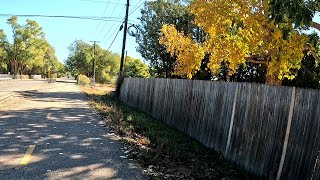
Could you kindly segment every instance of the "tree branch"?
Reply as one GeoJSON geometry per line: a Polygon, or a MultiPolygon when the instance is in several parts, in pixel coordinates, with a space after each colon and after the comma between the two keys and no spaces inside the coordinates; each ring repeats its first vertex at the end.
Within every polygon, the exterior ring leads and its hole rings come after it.
{"type": "MultiPolygon", "coordinates": [[[[310,51],[312,55],[315,59],[317,61],[319,61],[320,60],[318,55],[314,49],[311,44],[307,43],[306,44],[306,49],[310,51]]],[[[320,25],[319,26],[320,28],[320,25]]]]}
{"type": "Polygon", "coordinates": [[[253,58],[249,56],[250,57],[245,57],[245,61],[246,60],[253,63],[262,64],[267,64],[268,62],[264,60],[259,60],[253,59],[253,58]]]}
{"type": "Polygon", "coordinates": [[[320,31],[320,24],[315,22],[313,22],[311,23],[311,27],[312,27],[320,31]]]}

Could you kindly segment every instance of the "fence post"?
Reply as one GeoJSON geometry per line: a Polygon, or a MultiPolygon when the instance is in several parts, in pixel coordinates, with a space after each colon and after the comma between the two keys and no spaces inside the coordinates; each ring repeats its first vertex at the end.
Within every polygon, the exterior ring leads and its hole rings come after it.
{"type": "Polygon", "coordinates": [[[226,157],[229,150],[231,138],[232,132],[234,121],[236,107],[236,103],[238,94],[238,89],[239,83],[236,83],[236,88],[234,97],[233,106],[231,118],[229,129],[227,143],[225,151],[225,155],[226,157]]]}
{"type": "Polygon", "coordinates": [[[293,87],[292,92],[290,108],[289,113],[287,126],[286,131],[284,143],[283,148],[282,154],[280,162],[279,167],[277,174],[277,178],[275,179],[279,180],[281,177],[283,167],[286,154],[288,143],[291,127],[293,114],[293,110],[295,102],[295,96],[296,94],[295,89],[296,91],[295,87],[293,87]]]}

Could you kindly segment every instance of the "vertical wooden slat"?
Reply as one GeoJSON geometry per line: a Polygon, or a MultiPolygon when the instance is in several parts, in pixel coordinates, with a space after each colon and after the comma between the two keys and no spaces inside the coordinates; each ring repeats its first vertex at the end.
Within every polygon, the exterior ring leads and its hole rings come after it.
{"type": "Polygon", "coordinates": [[[236,105],[238,92],[238,84],[237,84],[234,97],[234,98],[232,111],[230,124],[229,128],[228,137],[225,153],[225,157],[226,156],[229,149],[231,139],[231,135],[234,121],[235,113],[236,109],[236,105]]]}
{"type": "Polygon", "coordinates": [[[313,171],[314,167],[318,154],[317,150],[319,150],[320,146],[320,95],[319,91],[314,90],[302,89],[298,88],[297,90],[293,116],[292,127],[289,138],[286,158],[284,163],[282,172],[281,179],[311,179],[312,175],[318,173],[313,171]]]}
{"type": "Polygon", "coordinates": [[[320,173],[320,164],[317,159],[320,146],[320,91],[303,89],[296,89],[296,97],[292,100],[295,88],[270,86],[259,84],[217,82],[176,79],[148,79],[126,78],[121,89],[120,99],[126,103],[139,109],[198,140],[205,145],[222,153],[229,159],[244,167],[244,168],[257,174],[267,176],[271,179],[277,178],[284,179],[319,179],[320,173]]]}
{"type": "Polygon", "coordinates": [[[295,102],[295,86],[292,91],[290,107],[287,126],[285,137],[283,148],[282,154],[280,162],[279,169],[277,175],[277,180],[279,180],[281,175],[285,158],[288,144],[289,137],[291,129],[291,126],[293,114],[293,109],[295,102]]]}

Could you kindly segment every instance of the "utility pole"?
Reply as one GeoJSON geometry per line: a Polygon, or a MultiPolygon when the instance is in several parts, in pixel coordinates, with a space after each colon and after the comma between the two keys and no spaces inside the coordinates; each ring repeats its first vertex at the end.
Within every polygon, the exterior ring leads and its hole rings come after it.
{"type": "Polygon", "coordinates": [[[124,59],[125,53],[126,42],[128,21],[129,6],[130,0],[127,0],[126,9],[125,21],[124,30],[123,42],[122,47],[121,60],[120,65],[119,78],[121,78],[123,74],[124,59]]]}
{"type": "Polygon", "coordinates": [[[96,81],[95,77],[96,71],[95,73],[96,67],[96,62],[95,58],[96,50],[95,52],[96,48],[96,44],[100,42],[98,41],[90,41],[93,42],[93,78],[91,84],[91,85],[95,85],[95,79],[96,81]]]}

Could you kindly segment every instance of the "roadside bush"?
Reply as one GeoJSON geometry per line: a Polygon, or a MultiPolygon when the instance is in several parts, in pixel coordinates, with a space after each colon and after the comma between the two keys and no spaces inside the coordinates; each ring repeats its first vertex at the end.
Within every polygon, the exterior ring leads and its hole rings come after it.
{"type": "Polygon", "coordinates": [[[83,75],[79,75],[78,78],[78,85],[84,86],[88,86],[90,84],[90,80],[87,76],[83,75]]]}

